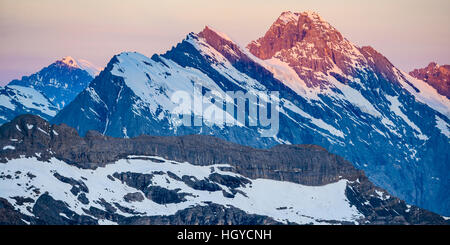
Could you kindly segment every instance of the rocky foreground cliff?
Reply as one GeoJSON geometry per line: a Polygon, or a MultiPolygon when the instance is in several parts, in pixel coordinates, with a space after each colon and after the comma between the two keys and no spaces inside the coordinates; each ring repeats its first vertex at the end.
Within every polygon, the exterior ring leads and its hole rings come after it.
{"type": "Polygon", "coordinates": [[[197,135],[174,137],[141,136],[129,139],[108,137],[93,131],[88,132],[85,137],[80,137],[74,129],[64,125],[52,125],[38,116],[22,115],[0,127],[0,224],[7,224],[446,224],[446,220],[441,216],[408,204],[372,184],[361,170],[356,170],[350,163],[316,145],[279,145],[269,149],[257,149],[227,142],[210,136],[197,135]]]}

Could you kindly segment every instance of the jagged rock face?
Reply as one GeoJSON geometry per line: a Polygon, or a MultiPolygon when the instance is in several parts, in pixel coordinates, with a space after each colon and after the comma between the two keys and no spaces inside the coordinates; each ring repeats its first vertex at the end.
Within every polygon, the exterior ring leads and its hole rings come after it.
{"type": "Polygon", "coordinates": [[[367,63],[369,67],[373,68],[376,74],[380,74],[385,77],[390,81],[396,83],[398,83],[398,77],[397,79],[396,69],[392,63],[385,57],[380,53],[377,51],[372,47],[368,46],[364,46],[359,49],[363,55],[367,58],[367,63]]]}
{"type": "MultiPolygon", "coordinates": [[[[262,60],[234,42],[227,36],[208,27],[198,34],[191,33],[182,41],[164,54],[147,57],[138,53],[126,52],[114,56],[100,75],[51,121],[56,124],[63,123],[75,128],[83,137],[90,130],[95,130],[105,135],[117,137],[136,137],[143,134],[167,136],[197,134],[212,135],[239,144],[261,148],[269,148],[279,144],[312,144],[319,145],[333,153],[344,157],[359,169],[363,169],[373,182],[409,202],[443,214],[448,214],[450,182],[448,178],[450,153],[449,149],[450,101],[433,90],[425,83],[399,70],[382,55],[371,47],[357,47],[344,38],[332,27],[315,14],[294,14],[298,20],[279,21],[273,26],[281,32],[292,33],[305,23],[309,31],[272,39],[283,43],[277,46],[275,55],[269,59],[262,60]],[[259,92],[279,91],[280,96],[279,115],[279,130],[276,137],[262,137],[257,127],[244,127],[223,125],[179,126],[178,114],[172,110],[176,105],[170,99],[175,92],[182,91],[192,94],[194,81],[200,82],[206,91],[222,93],[226,91],[259,92]],[[311,53],[302,57],[295,55],[306,50],[311,53]],[[295,43],[301,46],[298,50],[295,43]]],[[[191,114],[196,117],[202,117],[192,109],[191,114]]]]}
{"type": "MultiPolygon", "coordinates": [[[[79,167],[94,169],[116,161],[128,155],[154,155],[178,161],[187,161],[193,164],[206,165],[226,163],[235,167],[238,173],[254,178],[265,178],[286,180],[308,185],[321,185],[337,181],[339,175],[352,180],[361,174],[350,163],[339,157],[329,153],[322,147],[310,145],[295,146],[285,145],[276,146],[270,149],[257,149],[238,145],[209,136],[193,135],[174,137],[144,136],[128,139],[107,137],[91,131],[83,138],[79,137],[76,130],[65,125],[52,125],[36,116],[24,115],[11,122],[4,125],[0,128],[1,144],[14,146],[14,151],[3,150],[0,161],[5,162],[10,159],[22,156],[35,156],[35,152],[39,152],[39,159],[44,160],[56,157],[66,162],[75,164],[79,167]],[[288,154],[293,151],[297,153],[294,155],[288,154]],[[284,177],[279,177],[282,172],[284,177]]],[[[141,186],[135,182],[131,185],[135,187],[146,186],[152,177],[141,179],[141,186]]],[[[123,181],[127,179],[118,173],[115,177],[123,181]]]]}
{"type": "Polygon", "coordinates": [[[13,205],[9,203],[6,199],[2,198],[0,198],[0,225],[23,225],[27,224],[22,220],[22,215],[16,210],[15,209],[13,205]]]}
{"type": "Polygon", "coordinates": [[[434,62],[431,62],[427,67],[413,70],[409,74],[414,77],[422,80],[428,83],[440,93],[450,99],[450,65],[444,65],[440,66],[434,62]]]}
{"type": "Polygon", "coordinates": [[[107,137],[91,131],[83,138],[78,136],[74,129],[63,125],[52,125],[37,116],[24,115],[0,127],[0,147],[4,149],[0,153],[0,222],[7,224],[219,224],[427,224],[446,224],[445,220],[440,216],[406,203],[372,184],[361,170],[355,169],[352,164],[318,146],[308,145],[279,146],[269,149],[255,149],[231,143],[209,136],[196,135],[177,137],[145,136],[129,139],[107,137]]]}
{"type": "Polygon", "coordinates": [[[354,75],[355,71],[355,64],[362,63],[364,58],[354,45],[342,36],[337,30],[315,13],[306,12],[300,13],[284,12],[273,24],[263,37],[251,43],[247,46],[250,52],[263,60],[276,58],[286,63],[295,70],[299,77],[306,81],[308,86],[319,86],[320,82],[327,82],[316,76],[316,72],[326,73],[336,67],[347,75],[354,75]]]}

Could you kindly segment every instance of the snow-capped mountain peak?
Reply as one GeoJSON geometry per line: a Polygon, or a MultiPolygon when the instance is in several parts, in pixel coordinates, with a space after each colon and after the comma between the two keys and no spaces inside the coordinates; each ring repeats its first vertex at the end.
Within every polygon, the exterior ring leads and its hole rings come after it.
{"type": "Polygon", "coordinates": [[[294,13],[290,11],[285,11],[287,12],[283,12],[278,19],[279,20],[283,23],[285,24],[290,22],[293,21],[298,21],[299,15],[299,13],[294,13]]]}
{"type": "Polygon", "coordinates": [[[70,56],[66,56],[35,73],[29,76],[24,76],[20,79],[13,80],[5,87],[0,89],[0,110],[3,114],[0,118],[0,124],[10,120],[16,116],[25,113],[35,113],[47,119],[51,118],[61,109],[73,100],[78,93],[84,89],[98,72],[100,70],[86,60],[78,60],[70,56]]]}
{"type": "Polygon", "coordinates": [[[321,74],[327,75],[330,72],[338,73],[343,76],[354,75],[356,67],[362,67],[366,65],[366,60],[357,47],[345,38],[336,29],[314,12],[306,12],[300,13],[284,12],[271,26],[264,36],[252,42],[247,46],[250,52],[257,57],[264,60],[276,59],[276,63],[287,63],[298,74],[301,79],[305,81],[308,87],[313,87],[322,86],[329,83],[329,79],[323,77],[321,74]]]}
{"type": "Polygon", "coordinates": [[[435,62],[431,62],[427,67],[419,69],[415,69],[408,74],[418,79],[422,80],[426,82],[436,89],[439,93],[445,96],[450,100],[450,65],[439,65],[435,62]]]}
{"type": "Polygon", "coordinates": [[[330,26],[318,13],[313,11],[296,12],[288,11],[284,11],[278,18],[274,23],[281,24],[279,23],[286,24],[290,22],[298,22],[301,17],[306,17],[308,18],[312,21],[317,23],[321,23],[325,25],[330,26]]]}
{"type": "Polygon", "coordinates": [[[81,69],[86,71],[93,77],[95,77],[101,70],[101,68],[84,59],[76,59],[71,56],[66,56],[61,59],[56,61],[57,64],[62,64],[72,68],[76,68],[81,69]]]}
{"type": "Polygon", "coordinates": [[[71,67],[78,68],[79,68],[79,67],[76,61],[73,57],[69,56],[64,56],[66,57],[63,57],[60,61],[64,64],[71,67]]]}

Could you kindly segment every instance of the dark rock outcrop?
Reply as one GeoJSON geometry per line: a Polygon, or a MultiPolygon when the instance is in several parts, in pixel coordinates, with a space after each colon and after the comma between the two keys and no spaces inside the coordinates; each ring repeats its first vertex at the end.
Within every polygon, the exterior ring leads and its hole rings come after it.
{"type": "Polygon", "coordinates": [[[27,224],[22,220],[22,214],[18,211],[5,199],[4,198],[0,198],[0,225],[23,225],[27,224]]]}
{"type": "Polygon", "coordinates": [[[128,193],[123,197],[125,201],[130,202],[139,202],[144,200],[144,199],[143,195],[139,192],[136,192],[132,193],[128,193]]]}
{"type": "Polygon", "coordinates": [[[66,204],[62,201],[53,199],[47,192],[38,198],[33,208],[33,213],[36,217],[35,224],[44,225],[74,225],[79,224],[90,225],[99,224],[96,220],[91,217],[83,215],[79,215],[74,212],[68,208],[66,204]]]}
{"type": "MultiPolygon", "coordinates": [[[[133,173],[127,172],[125,173],[114,173],[113,176],[118,179],[125,183],[129,186],[137,189],[143,192],[147,198],[159,204],[179,203],[180,202],[185,201],[184,196],[186,196],[186,193],[180,193],[175,190],[171,190],[158,186],[152,186],[152,181],[153,175],[149,174],[133,173]]],[[[129,193],[129,195],[127,194],[125,198],[129,200],[140,200],[140,193],[129,193]]]]}
{"type": "Polygon", "coordinates": [[[161,225],[230,225],[236,224],[243,225],[275,225],[280,223],[267,216],[256,215],[252,215],[233,207],[226,207],[216,204],[210,204],[206,206],[197,206],[179,211],[173,215],[167,216],[158,216],[136,217],[125,218],[120,221],[120,224],[131,225],[148,225],[152,224],[161,225]]]}

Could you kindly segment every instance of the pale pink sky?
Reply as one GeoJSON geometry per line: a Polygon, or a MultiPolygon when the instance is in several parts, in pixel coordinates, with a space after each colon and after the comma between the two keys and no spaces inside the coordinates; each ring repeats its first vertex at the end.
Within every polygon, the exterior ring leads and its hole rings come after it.
{"type": "Polygon", "coordinates": [[[360,46],[371,45],[390,59],[393,64],[406,71],[416,67],[423,67],[431,61],[450,64],[450,0],[380,0],[376,1],[344,0],[337,1],[333,0],[320,1],[314,0],[225,0],[163,0],[159,1],[129,0],[125,1],[119,0],[0,0],[0,85],[4,85],[12,79],[33,73],[64,56],[71,56],[89,61],[103,67],[113,55],[125,51],[137,51],[149,56],[166,51],[185,37],[187,33],[200,31],[205,25],[210,25],[231,37],[242,45],[263,35],[275,19],[284,11],[289,10],[299,12],[308,10],[317,12],[351,41],[360,46]]]}

